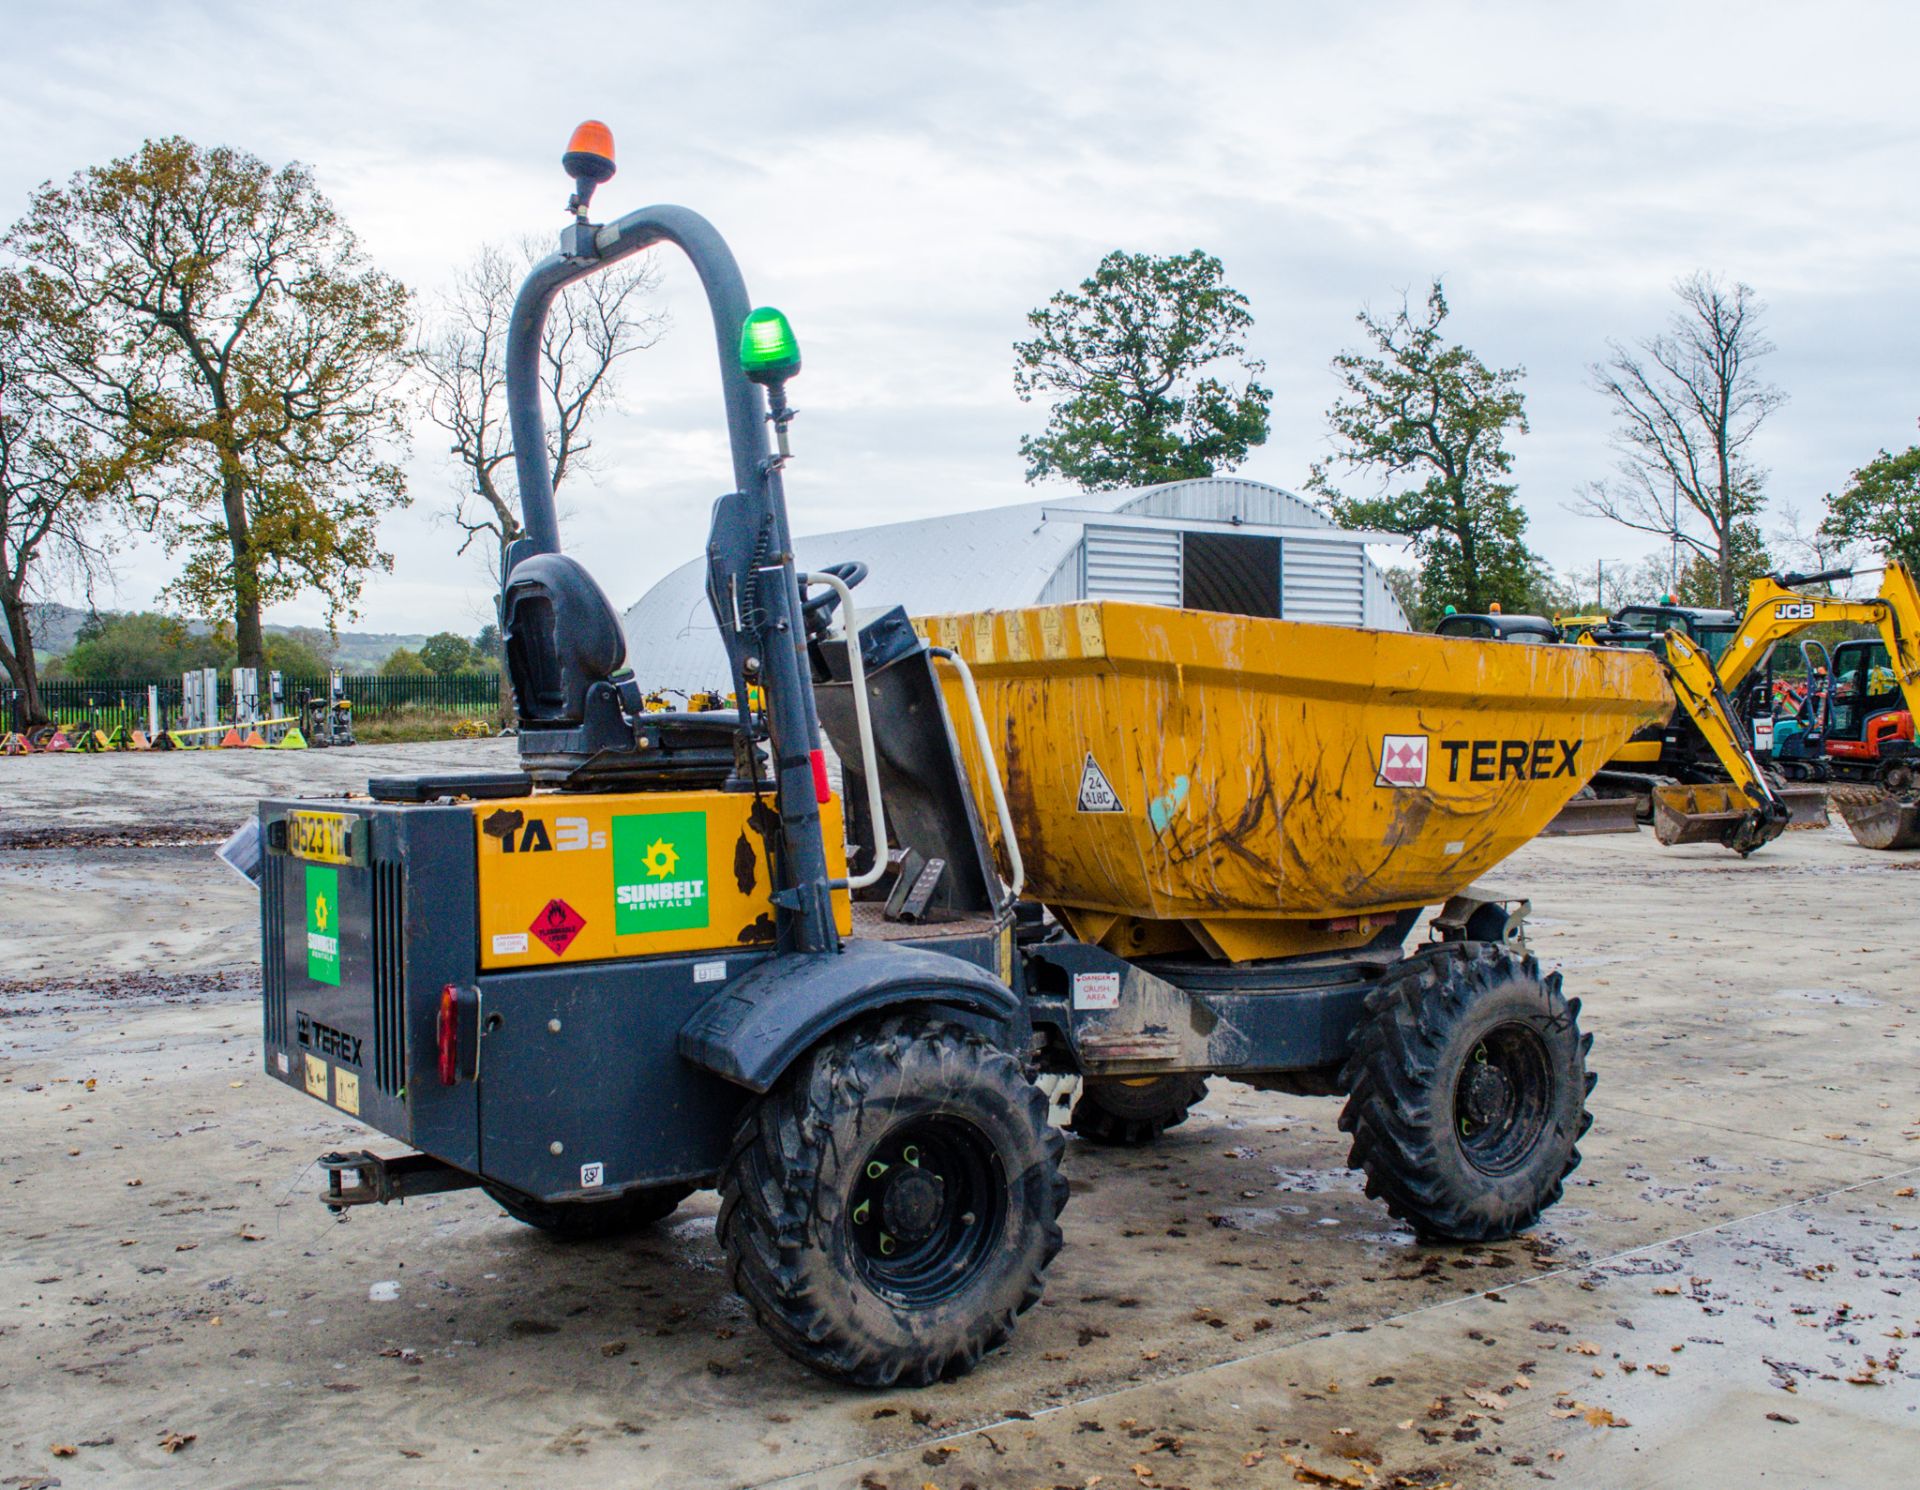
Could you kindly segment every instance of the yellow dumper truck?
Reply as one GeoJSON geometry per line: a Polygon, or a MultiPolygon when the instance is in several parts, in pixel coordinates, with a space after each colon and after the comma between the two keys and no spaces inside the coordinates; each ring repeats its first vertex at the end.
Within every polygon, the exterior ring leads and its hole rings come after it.
{"type": "Polygon", "coordinates": [[[526,528],[504,575],[502,626],[521,729],[517,771],[371,781],[366,797],[261,804],[266,1070],[408,1147],[325,1156],[333,1207],[479,1185],[517,1219],[560,1236],[605,1236],[663,1218],[696,1186],[720,1191],[718,1236],[733,1282],[779,1347],[831,1377],[865,1385],[922,1384],[964,1373],[1010,1336],[1061,1243],[1063,1140],[1038,1079],[1084,1077],[1071,1125],[1094,1141],[1139,1142],[1184,1116],[1209,1074],[1346,1099],[1342,1121],[1369,1193],[1429,1240],[1499,1238],[1533,1223],[1576,1163],[1591,1079],[1577,1001],[1525,949],[1525,903],[1476,891],[1475,879],[1529,839],[1633,732],[1674,708],[1660,666],[1638,652],[1488,643],[1105,603],[933,618],[852,614],[859,565],[796,574],[783,492],[799,348],[784,316],[751,305],[730,251],[704,218],[671,206],[589,223],[592,190],[613,173],[611,138],[596,124],[567,153],[576,217],[519,293],[506,366],[526,528]],[[649,709],[613,608],[580,562],[561,552],[540,419],[539,332],[560,288],[657,243],[684,250],[707,289],[735,486],[714,505],[707,587],[738,711],[649,709]]]}

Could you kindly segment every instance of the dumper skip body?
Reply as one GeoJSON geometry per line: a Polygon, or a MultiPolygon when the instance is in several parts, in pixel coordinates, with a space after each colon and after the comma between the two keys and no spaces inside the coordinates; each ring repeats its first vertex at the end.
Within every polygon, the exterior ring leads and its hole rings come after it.
{"type": "MultiPolygon", "coordinates": [[[[1338,945],[1365,934],[1374,915],[1442,902],[1529,841],[1634,730],[1672,711],[1672,694],[1654,661],[1643,654],[1570,647],[1529,647],[1109,602],[921,619],[919,630],[969,663],[994,735],[1032,894],[1066,917],[1082,938],[1133,951],[1146,942],[1168,949],[1183,936],[1213,956],[1236,961],[1338,945]]],[[[960,708],[957,677],[948,673],[949,707],[960,708]]],[[[977,790],[983,778],[977,750],[967,760],[977,790]]]]}

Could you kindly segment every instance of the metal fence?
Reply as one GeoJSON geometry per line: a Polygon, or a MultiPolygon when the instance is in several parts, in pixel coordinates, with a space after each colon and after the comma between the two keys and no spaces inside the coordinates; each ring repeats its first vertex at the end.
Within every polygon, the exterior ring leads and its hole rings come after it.
{"type": "MultiPolygon", "coordinates": [[[[501,677],[496,671],[420,677],[390,677],[378,675],[343,675],[342,682],[356,719],[371,720],[407,709],[464,718],[491,718],[501,707],[501,677]]],[[[167,679],[123,680],[40,680],[39,689],[44,710],[63,727],[93,727],[110,733],[119,726],[145,729],[148,722],[148,688],[156,687],[162,727],[171,727],[180,721],[183,704],[181,678],[177,675],[167,679]]],[[[303,697],[326,698],[328,678],[282,676],[282,705],[289,714],[297,712],[303,697]]],[[[0,729],[16,729],[25,726],[19,690],[0,688],[0,729]]],[[[230,679],[221,676],[221,717],[231,716],[230,679]]]]}

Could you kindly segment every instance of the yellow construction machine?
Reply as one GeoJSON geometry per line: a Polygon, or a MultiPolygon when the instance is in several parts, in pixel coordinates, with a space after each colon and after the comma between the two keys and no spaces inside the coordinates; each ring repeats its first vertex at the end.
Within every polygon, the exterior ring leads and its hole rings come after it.
{"type": "Polygon", "coordinates": [[[799,342],[783,314],[753,303],[725,239],[697,213],[666,204],[591,223],[587,203],[614,171],[611,131],[588,122],[562,158],[576,186],[559,246],[522,284],[506,345],[506,385],[526,533],[508,549],[500,622],[518,719],[517,770],[370,780],[366,795],[261,803],[264,1063],[271,1077],[409,1149],[347,1149],[319,1160],[335,1210],[478,1186],[515,1219],[561,1237],[608,1236],[661,1221],[696,1187],[721,1192],[715,1235],[731,1281],[778,1348],[831,1377],[865,1386],[924,1385],[963,1374],[1008,1339],[1062,1243],[1063,1139],[1039,1078],[1081,1079],[1071,1124],[1089,1142],[1140,1142],[1185,1117],[1210,1075],[1347,1101],[1339,1121],[1368,1192],[1426,1240],[1489,1241],[1531,1226],[1560,1196],[1590,1117],[1580,1004],[1525,946],[1526,900],[1474,883],[1532,836],[1637,729],[1674,711],[1666,671],[1633,650],[1504,644],[1101,601],[911,621],[901,607],[854,615],[861,563],[796,570],[785,495],[799,342]],[[651,709],[632,671],[618,614],[582,562],[561,550],[538,373],[547,311],[563,288],[656,244],[690,259],[710,308],[732,469],[709,526],[707,593],[737,709],[651,709]]]}
{"type": "MultiPolygon", "coordinates": [[[[1720,841],[1745,855],[1789,827],[1825,826],[1827,793],[1820,787],[1787,785],[1767,767],[1772,717],[1762,709],[1742,710],[1737,704],[1778,642],[1815,625],[1831,622],[1872,624],[1883,638],[1891,669],[1911,702],[1920,681],[1920,595],[1910,571],[1896,561],[1887,564],[1878,596],[1860,600],[1808,592],[1800,587],[1851,577],[1855,569],[1765,576],[1752,582],[1744,613],[1714,612],[1702,626],[1699,613],[1675,606],[1636,606],[1615,613],[1613,624],[1586,630],[1583,645],[1644,648],[1660,656],[1668,669],[1678,705],[1670,719],[1644,728],[1609,758],[1593,783],[1601,802],[1631,802],[1664,845],[1720,841]]],[[[1843,817],[1856,805],[1841,799],[1843,817]]]]}

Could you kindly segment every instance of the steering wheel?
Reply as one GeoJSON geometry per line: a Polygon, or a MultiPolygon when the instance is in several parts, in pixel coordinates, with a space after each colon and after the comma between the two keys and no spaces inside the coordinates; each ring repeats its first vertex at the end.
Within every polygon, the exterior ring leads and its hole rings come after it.
{"type": "MultiPolygon", "coordinates": [[[[837,591],[829,587],[805,598],[802,607],[803,621],[806,633],[812,639],[824,638],[830,630],[833,617],[839,607],[840,597],[837,591]]],[[[847,561],[827,566],[819,572],[837,577],[850,589],[859,585],[869,573],[869,566],[862,561],[847,561]]]]}

